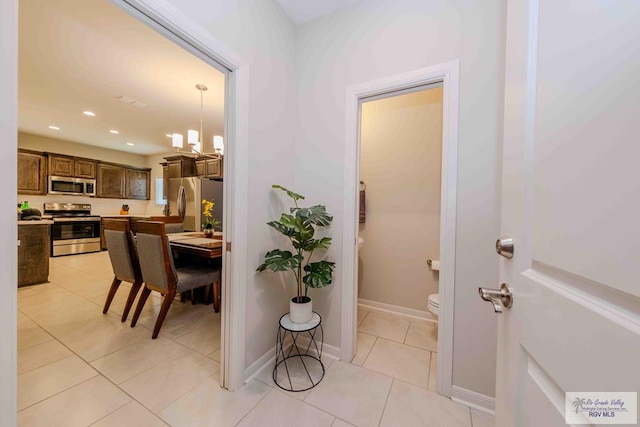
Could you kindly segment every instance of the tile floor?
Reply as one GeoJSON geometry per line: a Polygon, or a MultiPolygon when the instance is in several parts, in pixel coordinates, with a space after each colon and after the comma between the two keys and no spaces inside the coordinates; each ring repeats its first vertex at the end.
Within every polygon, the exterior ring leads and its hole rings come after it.
{"type": "Polygon", "coordinates": [[[20,426],[247,426],[446,426],[485,427],[493,425],[493,418],[453,402],[434,393],[435,339],[427,325],[375,313],[359,312],[358,354],[353,364],[323,358],[326,370],[325,378],[316,388],[302,393],[288,393],[276,388],[271,377],[271,367],[266,367],[241,390],[231,393],[219,387],[220,317],[214,313],[211,306],[174,303],[157,340],[151,340],[151,332],[159,308],[160,298],[150,298],[135,329],[118,320],[129,289],[120,289],[107,316],[101,314],[102,304],[113,278],[107,252],[51,259],[50,284],[18,289],[18,422],[20,426]],[[412,368],[418,364],[424,367],[419,374],[412,368]]]}

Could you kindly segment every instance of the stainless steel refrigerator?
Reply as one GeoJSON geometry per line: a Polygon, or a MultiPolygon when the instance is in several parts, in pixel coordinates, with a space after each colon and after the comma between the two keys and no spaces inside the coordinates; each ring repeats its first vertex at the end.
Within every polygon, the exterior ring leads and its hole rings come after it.
{"type": "Polygon", "coordinates": [[[203,209],[202,200],[214,200],[213,217],[222,223],[223,203],[223,182],[221,181],[195,177],[187,177],[185,178],[173,178],[169,180],[168,193],[168,199],[170,215],[179,215],[184,218],[184,231],[201,231],[204,218],[202,214],[203,209]]]}

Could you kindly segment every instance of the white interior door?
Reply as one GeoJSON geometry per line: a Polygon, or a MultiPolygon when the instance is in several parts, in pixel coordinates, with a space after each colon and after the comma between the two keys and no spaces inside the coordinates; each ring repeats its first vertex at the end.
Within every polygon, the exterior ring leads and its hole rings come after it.
{"type": "MultiPolygon", "coordinates": [[[[504,141],[502,233],[515,239],[515,254],[512,260],[500,257],[501,281],[510,284],[514,305],[500,316],[497,372],[496,425],[503,427],[565,426],[565,392],[638,392],[640,388],[640,2],[629,0],[508,0],[504,141]]],[[[620,421],[621,412],[616,419],[602,415],[591,423],[620,421]]]]}

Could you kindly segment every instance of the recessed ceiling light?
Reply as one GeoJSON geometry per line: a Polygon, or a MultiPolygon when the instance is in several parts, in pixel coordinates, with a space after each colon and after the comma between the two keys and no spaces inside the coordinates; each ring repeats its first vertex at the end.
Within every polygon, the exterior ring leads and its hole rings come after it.
{"type": "Polygon", "coordinates": [[[83,114],[89,116],[93,117],[97,115],[93,112],[89,111],[83,111],[83,114]]]}
{"type": "Polygon", "coordinates": [[[119,131],[115,130],[110,130],[109,132],[113,134],[119,134],[119,131]]]}
{"type": "Polygon", "coordinates": [[[136,144],[129,142],[127,142],[126,145],[130,146],[134,146],[136,144]]]}
{"type": "Polygon", "coordinates": [[[55,130],[59,130],[61,129],[57,126],[51,125],[47,127],[51,128],[49,129],[55,130]]]}

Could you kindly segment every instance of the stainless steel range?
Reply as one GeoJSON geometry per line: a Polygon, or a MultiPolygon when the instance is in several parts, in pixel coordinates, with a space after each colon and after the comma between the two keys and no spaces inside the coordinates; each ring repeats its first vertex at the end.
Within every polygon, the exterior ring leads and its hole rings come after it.
{"type": "Polygon", "coordinates": [[[64,203],[44,203],[44,215],[50,215],[54,223],[51,227],[51,253],[53,257],[58,256],[100,251],[100,216],[91,216],[91,204],[64,203]]]}

